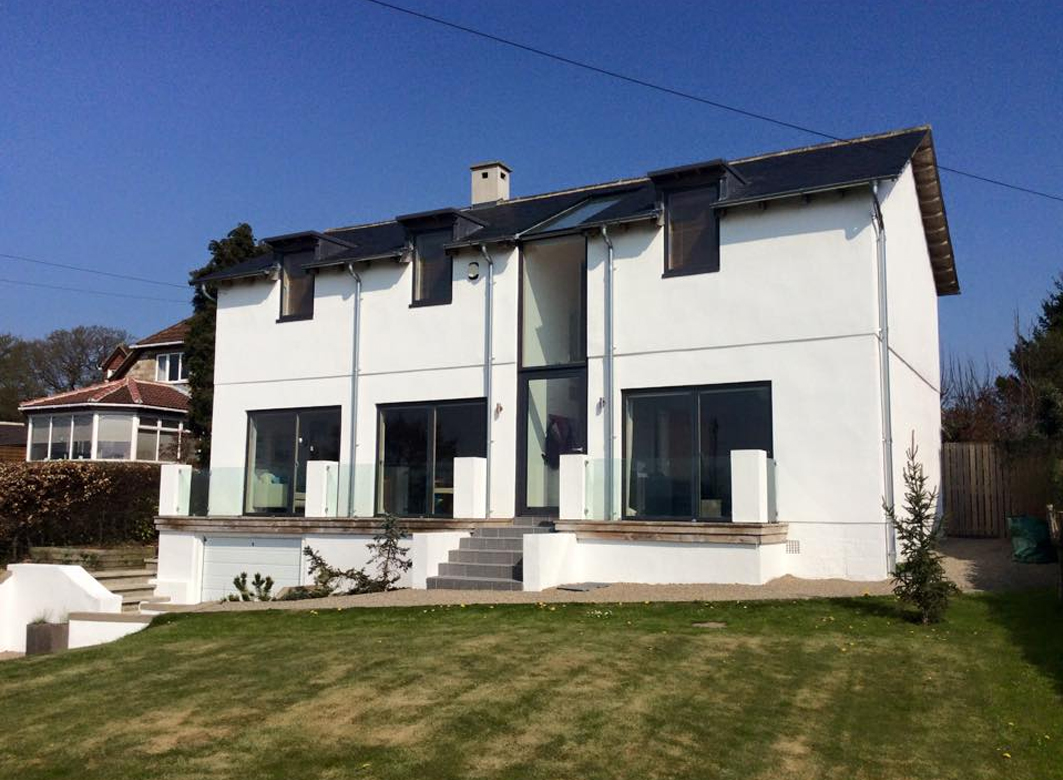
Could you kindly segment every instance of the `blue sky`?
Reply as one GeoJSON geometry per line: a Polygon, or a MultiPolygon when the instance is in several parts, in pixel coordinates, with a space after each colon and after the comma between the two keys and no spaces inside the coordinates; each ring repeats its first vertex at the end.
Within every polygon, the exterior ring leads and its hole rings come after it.
{"type": "MultiPolygon", "coordinates": [[[[351,224],[468,201],[467,164],[501,158],[514,168],[514,195],[640,174],[651,169],[716,157],[735,157],[813,143],[818,139],[594,75],[352,0],[344,3],[50,3],[7,1],[0,16],[0,251],[183,284],[188,270],[205,262],[207,242],[245,220],[262,236],[351,224]]],[[[1063,189],[1063,81],[1060,77],[1061,4],[876,3],[539,2],[399,0],[407,6],[569,56],[845,137],[925,123],[932,123],[940,163],[1060,194],[1063,189]]],[[[941,299],[942,344],[946,352],[1004,365],[1016,318],[1028,323],[1063,263],[1063,205],[942,174],[963,296],[941,299]]],[[[169,299],[162,301],[113,298],[0,283],[0,330],[36,337],[54,328],[99,322],[146,334],[183,316],[185,291],[0,260],[0,278],[169,299]]]]}

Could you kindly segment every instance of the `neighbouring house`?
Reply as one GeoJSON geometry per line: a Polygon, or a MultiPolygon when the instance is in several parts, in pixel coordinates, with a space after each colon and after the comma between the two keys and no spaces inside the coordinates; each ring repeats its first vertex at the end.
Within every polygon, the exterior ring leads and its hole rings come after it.
{"type": "Polygon", "coordinates": [[[77,459],[164,462],[178,462],[191,453],[191,440],[185,431],[188,412],[187,370],[183,360],[184,343],[188,330],[188,320],[183,320],[129,346],[119,345],[100,365],[103,381],[94,385],[24,402],[19,408],[27,418],[29,429],[22,451],[23,458],[31,461],[77,459]]]}
{"type": "Polygon", "coordinates": [[[198,281],[217,287],[216,365],[209,512],[189,518],[181,473],[163,479],[158,593],[182,602],[218,598],[240,571],[269,573],[281,587],[306,581],[305,544],[345,567],[366,561],[365,546],[384,515],[398,516],[413,533],[413,587],[540,588],[572,581],[761,582],[785,574],[875,581],[889,575],[897,545],[881,506],[899,496],[904,449],[913,436],[932,486],[939,481],[940,423],[937,297],[960,292],[930,131],[921,127],[823,145],[656,170],[644,176],[511,199],[512,170],[498,161],[471,166],[472,205],[414,213],[363,226],[294,233],[266,239],[273,252],[198,281]]]}
{"type": "Polygon", "coordinates": [[[16,462],[25,460],[26,454],[27,428],[26,423],[16,422],[0,422],[0,462],[16,462]]]}

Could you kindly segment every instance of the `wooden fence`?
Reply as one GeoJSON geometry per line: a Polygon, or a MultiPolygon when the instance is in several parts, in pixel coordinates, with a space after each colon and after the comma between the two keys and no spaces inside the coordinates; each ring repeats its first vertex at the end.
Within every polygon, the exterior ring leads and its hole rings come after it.
{"type": "Polygon", "coordinates": [[[942,452],[942,480],[941,497],[946,518],[946,533],[950,536],[977,537],[1004,537],[1007,533],[1007,517],[1023,514],[1046,517],[1046,504],[1051,503],[1053,470],[1057,455],[1050,447],[1028,447],[1017,450],[997,443],[945,443],[942,452]]]}

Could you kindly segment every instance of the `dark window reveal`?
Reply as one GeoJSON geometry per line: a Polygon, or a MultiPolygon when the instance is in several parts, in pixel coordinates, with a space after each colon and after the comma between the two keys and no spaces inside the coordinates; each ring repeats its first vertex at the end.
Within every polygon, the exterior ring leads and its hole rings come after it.
{"type": "Polygon", "coordinates": [[[717,199],[717,191],[715,186],[695,189],[675,191],[668,194],[666,202],[666,274],[682,274],[712,272],[718,271],[720,266],[719,239],[719,221],[714,206],[717,199]]]}
{"type": "Polygon", "coordinates": [[[625,393],[624,468],[624,516],[630,518],[725,519],[731,517],[731,483],[730,458],[732,450],[761,449],[772,455],[771,383],[751,383],[687,388],[676,388],[625,393]]]}
{"type": "Polygon", "coordinates": [[[302,267],[302,262],[308,259],[308,253],[293,253],[285,256],[282,262],[282,288],[281,319],[309,319],[313,317],[314,294],[314,277],[302,267]]]}
{"type": "Polygon", "coordinates": [[[414,305],[426,305],[449,304],[452,299],[452,258],[444,251],[444,245],[452,240],[453,230],[448,229],[422,233],[416,236],[414,243],[414,288],[413,301],[414,305]]]}

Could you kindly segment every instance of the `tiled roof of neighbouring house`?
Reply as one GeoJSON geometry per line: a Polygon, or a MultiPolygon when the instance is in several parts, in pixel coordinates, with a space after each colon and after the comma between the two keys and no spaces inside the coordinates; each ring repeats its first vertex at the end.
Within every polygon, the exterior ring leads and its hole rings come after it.
{"type": "MultiPolygon", "coordinates": [[[[713,161],[727,170],[727,190],[717,205],[721,207],[855,186],[898,176],[910,162],[913,169],[923,224],[938,294],[957,294],[959,290],[952,247],[942,198],[930,128],[926,126],[729,161],[713,161]]],[[[573,226],[576,230],[656,216],[658,205],[656,187],[650,177],[642,177],[454,209],[456,213],[482,225],[450,246],[486,244],[513,240],[552,217],[593,198],[616,198],[615,202],[573,226]]],[[[344,245],[323,258],[311,259],[304,263],[307,268],[400,257],[407,242],[407,230],[398,220],[328,230],[319,237],[337,239],[344,245]]],[[[269,252],[242,264],[197,279],[195,283],[216,282],[268,274],[278,260],[269,252]]]]}
{"type": "Polygon", "coordinates": [[[142,406],[169,410],[179,412],[188,412],[188,396],[180,390],[168,384],[148,381],[126,377],[120,379],[24,402],[19,408],[23,411],[33,411],[37,409],[68,408],[90,406],[142,406]]]}
{"type": "Polygon", "coordinates": [[[190,319],[185,319],[142,339],[131,345],[131,349],[142,347],[158,346],[168,344],[176,344],[184,342],[188,334],[190,319]]]}

